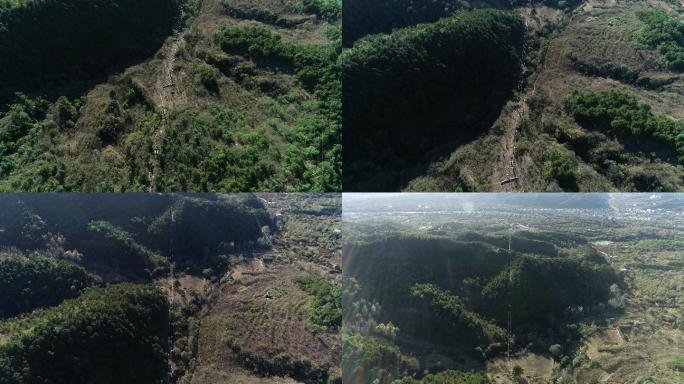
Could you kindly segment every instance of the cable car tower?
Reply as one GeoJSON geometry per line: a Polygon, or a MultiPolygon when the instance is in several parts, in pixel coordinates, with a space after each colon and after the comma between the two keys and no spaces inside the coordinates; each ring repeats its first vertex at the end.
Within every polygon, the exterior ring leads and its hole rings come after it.
{"type": "Polygon", "coordinates": [[[508,265],[509,277],[508,281],[507,304],[507,332],[508,330],[507,339],[507,352],[508,372],[512,374],[511,359],[512,328],[512,249],[511,245],[512,241],[512,235],[513,225],[509,226],[508,241],[508,265]]]}

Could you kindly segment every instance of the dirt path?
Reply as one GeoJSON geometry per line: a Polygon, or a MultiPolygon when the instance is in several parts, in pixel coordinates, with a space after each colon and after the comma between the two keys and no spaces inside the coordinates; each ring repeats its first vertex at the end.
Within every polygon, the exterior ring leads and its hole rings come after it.
{"type": "MultiPolygon", "coordinates": [[[[513,110],[505,117],[508,121],[505,123],[506,129],[500,140],[500,147],[497,159],[493,165],[494,167],[490,181],[492,192],[504,192],[523,191],[525,186],[524,171],[523,173],[515,156],[516,148],[516,144],[518,132],[524,117],[528,116],[528,109],[527,100],[528,96],[536,92],[538,82],[540,78],[540,74],[544,72],[546,65],[546,58],[544,54],[541,60],[540,66],[532,76],[534,76],[531,86],[526,86],[525,82],[526,78],[521,77],[517,89],[519,99],[513,110]]],[[[523,45],[521,57],[523,61],[521,64],[521,73],[524,73],[526,69],[524,61],[528,53],[529,45],[529,37],[530,30],[535,24],[528,20],[529,15],[522,15],[525,19],[525,39],[523,45]]]]}
{"type": "Polygon", "coordinates": [[[528,51],[529,39],[528,37],[529,31],[528,21],[525,21],[525,35],[521,55],[521,78],[517,87],[520,97],[514,110],[510,112],[510,118],[504,134],[501,138],[499,155],[494,165],[491,182],[493,191],[497,191],[510,192],[519,189],[522,183],[515,156],[517,130],[527,112],[527,103],[526,105],[527,93],[525,87],[525,79],[523,76],[525,69],[524,61],[528,51]]]}
{"type": "Polygon", "coordinates": [[[527,112],[527,106],[526,102],[527,94],[522,94],[515,108],[511,113],[509,124],[507,125],[506,130],[500,141],[500,155],[493,172],[493,182],[498,190],[508,192],[516,190],[521,185],[521,181],[519,177],[518,165],[515,158],[516,138],[518,128],[527,112]]]}
{"type": "Polygon", "coordinates": [[[182,88],[177,87],[177,80],[174,71],[175,61],[179,51],[185,46],[185,35],[189,28],[183,29],[185,17],[185,10],[182,9],[178,24],[174,30],[172,36],[167,39],[165,45],[162,49],[164,58],[153,89],[153,95],[156,101],[161,118],[158,128],[154,133],[152,140],[153,150],[153,155],[149,170],[149,181],[148,192],[156,192],[156,179],[161,170],[159,160],[163,155],[162,151],[165,132],[169,123],[168,116],[170,111],[172,110],[186,98],[182,88]]]}

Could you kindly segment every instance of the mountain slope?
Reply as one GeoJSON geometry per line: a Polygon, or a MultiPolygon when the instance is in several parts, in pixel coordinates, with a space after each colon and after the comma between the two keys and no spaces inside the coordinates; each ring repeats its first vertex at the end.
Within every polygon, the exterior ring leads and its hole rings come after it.
{"type": "Polygon", "coordinates": [[[684,9],[678,2],[621,2],[592,0],[582,2],[573,9],[564,10],[539,5],[515,8],[526,19],[528,52],[525,64],[526,78],[517,95],[509,101],[487,133],[456,149],[449,155],[431,164],[426,174],[415,178],[401,188],[409,190],[533,191],[678,191],[684,189],[684,168],[681,160],[684,149],[684,117],[681,106],[684,102],[684,78],[679,64],[684,47],[681,37],[684,22],[678,14],[684,9]],[[578,95],[586,100],[600,100],[605,104],[576,103],[578,95]],[[644,112],[626,113],[637,109],[644,112]],[[596,117],[588,121],[585,116],[596,117]]]}
{"type": "MultiPolygon", "coordinates": [[[[11,89],[27,94],[15,96],[0,112],[0,190],[55,191],[160,191],[341,190],[341,161],[340,82],[334,65],[341,45],[337,13],[309,1],[261,2],[242,0],[185,1],[179,8],[179,21],[153,56],[134,65],[86,77],[85,86],[75,87],[75,79],[63,79],[55,85],[36,89],[25,84],[11,89]]],[[[61,0],[70,7],[77,2],[61,0]]],[[[75,34],[72,43],[81,35],[75,34]]]]}

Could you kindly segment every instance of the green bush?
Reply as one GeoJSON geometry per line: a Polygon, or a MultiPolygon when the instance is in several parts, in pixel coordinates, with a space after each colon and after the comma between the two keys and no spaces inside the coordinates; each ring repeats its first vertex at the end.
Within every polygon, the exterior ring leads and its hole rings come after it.
{"type": "Polygon", "coordinates": [[[680,72],[684,72],[684,22],[675,16],[671,16],[661,10],[649,10],[638,13],[639,18],[645,25],[636,32],[636,39],[641,43],[651,47],[657,48],[663,56],[663,65],[674,71],[680,72]]]}
{"type": "Polygon", "coordinates": [[[341,0],[300,0],[303,11],[305,12],[314,14],[323,19],[328,20],[334,20],[338,19],[341,15],[342,9],[342,4],[341,0]]]}
{"type": "Polygon", "coordinates": [[[576,166],[568,156],[559,150],[552,150],[547,156],[548,160],[545,161],[544,166],[544,171],[545,175],[548,179],[555,180],[564,191],[577,191],[578,189],[575,171],[576,166]]]}
{"type": "Polygon", "coordinates": [[[282,61],[288,63],[293,63],[295,47],[291,44],[283,43],[279,35],[263,27],[253,26],[241,28],[242,27],[223,26],[216,35],[216,39],[224,50],[247,55],[252,58],[257,59],[270,59],[282,61]]]}
{"type": "Polygon", "coordinates": [[[308,277],[294,280],[302,289],[312,296],[306,305],[306,311],[310,314],[309,325],[314,329],[321,329],[325,330],[336,331],[340,329],[342,324],[342,289],[323,278],[308,277]]]}
{"type": "Polygon", "coordinates": [[[524,369],[519,365],[515,365],[513,368],[512,373],[515,377],[519,377],[523,375],[524,369]]]}
{"type": "Polygon", "coordinates": [[[684,372],[684,357],[676,357],[667,363],[667,366],[671,369],[681,372],[684,372]]]}
{"type": "Polygon", "coordinates": [[[211,65],[204,63],[195,68],[195,74],[193,78],[193,82],[196,87],[203,87],[207,89],[214,90],[218,87],[217,81],[218,79],[219,73],[217,69],[211,65]]]}
{"type": "Polygon", "coordinates": [[[496,382],[489,378],[486,373],[478,372],[463,372],[451,370],[447,370],[442,372],[428,375],[419,380],[412,378],[407,378],[394,382],[394,384],[495,384],[496,382]]]}
{"type": "Polygon", "coordinates": [[[652,113],[649,105],[640,102],[632,95],[619,91],[582,92],[577,90],[570,95],[566,101],[567,109],[577,122],[588,127],[603,130],[618,136],[648,138],[652,138],[676,151],[680,162],[684,163],[684,121],[676,120],[664,115],[657,116],[652,113]]]}
{"type": "Polygon", "coordinates": [[[27,257],[18,255],[0,254],[0,319],[13,316],[31,311],[36,308],[52,306],[60,303],[64,300],[76,296],[91,283],[91,279],[84,269],[68,262],[36,254],[27,257]]]}
{"type": "Polygon", "coordinates": [[[606,77],[630,84],[634,84],[639,81],[639,84],[650,85],[644,80],[640,80],[640,76],[641,72],[639,70],[630,68],[622,65],[610,63],[595,63],[585,61],[571,54],[570,59],[574,67],[580,72],[591,76],[606,77]]]}

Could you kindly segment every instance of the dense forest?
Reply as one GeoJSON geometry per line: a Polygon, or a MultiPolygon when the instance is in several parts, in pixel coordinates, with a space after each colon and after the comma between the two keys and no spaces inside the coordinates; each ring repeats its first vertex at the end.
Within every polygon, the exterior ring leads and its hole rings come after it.
{"type": "MultiPolygon", "coordinates": [[[[589,250],[583,251],[576,255],[542,253],[550,244],[544,242],[536,249],[526,246],[520,250],[512,248],[514,253],[511,272],[514,284],[508,286],[508,255],[500,251],[506,247],[508,238],[501,238],[506,244],[487,243],[486,237],[482,242],[466,242],[441,239],[410,239],[392,238],[346,250],[346,264],[362,288],[359,294],[377,299],[388,311],[399,306],[416,293],[414,285],[427,282],[460,294],[465,302],[473,301],[474,308],[501,323],[505,323],[506,303],[511,298],[515,304],[514,318],[518,324],[541,324],[550,313],[562,317],[564,309],[571,306],[590,306],[608,300],[610,294],[608,288],[618,281],[602,256],[589,250]],[[474,277],[479,280],[476,286],[468,285],[474,277]],[[466,258],[455,258],[451,255],[470,255],[466,258]],[[368,258],[373,260],[372,264],[365,265],[368,258]],[[427,255],[420,258],[415,256],[420,253],[427,255]]],[[[521,239],[513,238],[512,244],[518,243],[521,239]]],[[[424,288],[420,296],[426,296],[424,288]]]]}
{"type": "Polygon", "coordinates": [[[118,270],[146,279],[168,270],[171,255],[179,267],[201,269],[222,265],[226,260],[220,254],[243,248],[259,248],[262,226],[273,225],[270,216],[263,210],[262,203],[250,194],[223,198],[211,195],[201,198],[166,195],[154,195],[136,194],[127,196],[74,194],[59,195],[48,198],[37,195],[19,195],[6,195],[0,202],[5,212],[14,213],[0,219],[0,225],[4,229],[0,234],[0,244],[14,247],[22,251],[48,253],[62,259],[76,258],[78,262],[107,269],[118,270]],[[233,243],[226,249],[226,243],[233,243]],[[127,206],[120,205],[126,200],[127,206]]]}
{"type": "Polygon", "coordinates": [[[36,254],[25,257],[7,254],[0,254],[0,318],[12,317],[22,313],[29,312],[34,309],[56,305],[67,299],[78,295],[88,286],[92,283],[91,278],[83,268],[68,262],[36,254]]]}
{"type": "Polygon", "coordinates": [[[65,85],[73,90],[88,84],[88,80],[95,78],[101,79],[107,72],[145,57],[156,50],[175,25],[180,15],[180,1],[145,0],[89,1],[85,0],[2,0],[0,4],[0,72],[0,103],[4,103],[17,91],[58,88],[65,85]]]}
{"type": "MultiPolygon", "coordinates": [[[[346,291],[345,321],[349,328],[358,332],[354,337],[350,336],[343,363],[352,365],[343,369],[357,382],[398,378],[408,375],[422,376],[421,369],[436,373],[451,366],[430,366],[428,355],[462,356],[465,360],[482,361],[504,355],[509,340],[516,349],[527,348],[544,352],[552,345],[560,343],[571,349],[578,335],[566,326],[573,323],[578,308],[586,314],[603,307],[612,296],[612,287],[622,285],[619,277],[604,257],[591,248],[572,242],[564,242],[571,248],[556,248],[554,239],[539,240],[540,236],[518,231],[511,236],[511,256],[506,250],[510,239],[503,234],[483,235],[471,232],[464,232],[447,238],[407,236],[384,238],[366,243],[349,242],[345,246],[345,275],[354,282],[346,291]],[[508,334],[508,324],[512,324],[512,334],[508,334]],[[412,363],[410,355],[419,360],[412,363]]],[[[447,370],[438,374],[448,382],[447,377],[462,377],[463,382],[488,383],[488,376],[447,370]]],[[[420,382],[442,382],[436,377],[427,375],[420,382]]]]}
{"type": "Polygon", "coordinates": [[[168,304],[162,292],[154,287],[125,284],[104,288],[87,289],[79,298],[68,300],[51,309],[36,311],[27,316],[0,323],[0,334],[9,333],[8,339],[0,341],[0,381],[10,384],[53,383],[102,383],[106,384],[135,383],[164,383],[166,376],[166,353],[165,336],[168,331],[168,304]]]}
{"type": "Polygon", "coordinates": [[[519,74],[524,28],[523,20],[513,13],[491,10],[461,12],[437,22],[394,30],[391,34],[372,35],[356,42],[354,47],[343,53],[341,60],[343,91],[345,174],[345,190],[392,190],[397,188],[413,169],[417,171],[427,154],[438,152],[445,146],[478,134],[496,117],[496,111],[514,90],[519,74]]]}
{"type": "Polygon", "coordinates": [[[462,8],[463,4],[460,0],[443,0],[426,2],[411,0],[396,0],[381,2],[354,0],[345,1],[343,9],[344,16],[343,39],[345,47],[351,47],[355,41],[364,36],[381,33],[389,33],[394,29],[428,22],[432,22],[449,15],[462,8]]]}
{"type": "Polygon", "coordinates": [[[435,0],[431,1],[409,0],[368,1],[360,0],[347,0],[343,6],[344,18],[344,25],[343,38],[345,47],[351,47],[355,41],[367,35],[390,32],[394,29],[424,23],[433,22],[441,18],[449,16],[460,9],[469,8],[489,8],[508,9],[515,7],[529,5],[542,5],[551,7],[572,8],[583,0],[483,0],[479,1],[459,0],[435,0]]]}

